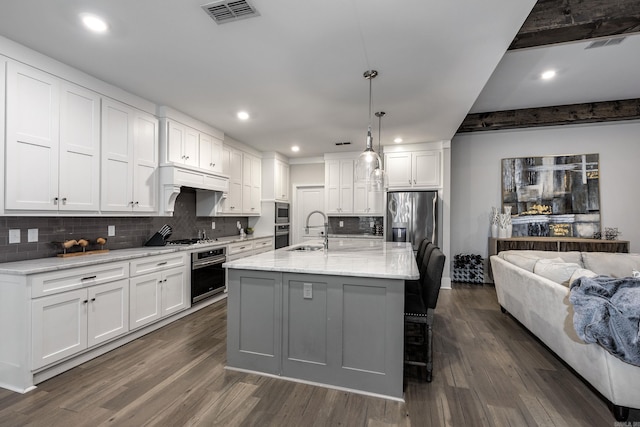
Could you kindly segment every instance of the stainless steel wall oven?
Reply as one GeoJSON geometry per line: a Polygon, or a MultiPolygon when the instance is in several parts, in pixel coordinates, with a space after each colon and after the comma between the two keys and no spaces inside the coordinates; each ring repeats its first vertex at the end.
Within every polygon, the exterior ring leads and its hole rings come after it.
{"type": "Polygon", "coordinates": [[[276,224],[275,227],[275,240],[274,249],[278,249],[284,247],[289,246],[289,240],[290,224],[276,224]]]}
{"type": "Polygon", "coordinates": [[[226,246],[221,248],[207,249],[192,252],[191,259],[191,290],[192,304],[213,296],[223,291],[225,286],[226,278],[226,270],[221,266],[226,260],[226,246]]]}

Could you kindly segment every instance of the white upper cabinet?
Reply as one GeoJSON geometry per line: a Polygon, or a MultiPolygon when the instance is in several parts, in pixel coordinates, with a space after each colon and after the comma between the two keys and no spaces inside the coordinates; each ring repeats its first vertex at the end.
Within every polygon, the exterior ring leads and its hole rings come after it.
{"type": "Polygon", "coordinates": [[[342,159],[340,160],[329,160],[325,161],[325,209],[327,214],[339,215],[344,214],[353,214],[354,186],[353,188],[354,176],[354,162],[350,159],[342,159]]]}
{"type": "Polygon", "coordinates": [[[353,213],[359,215],[379,216],[384,215],[384,201],[385,193],[382,191],[369,191],[366,184],[356,184],[354,187],[354,196],[353,213]]]}
{"type": "Polygon", "coordinates": [[[197,131],[174,120],[167,120],[167,158],[168,162],[182,164],[193,167],[199,167],[199,135],[197,131]]]}
{"type": "Polygon", "coordinates": [[[158,143],[159,139],[158,130],[158,122],[155,116],[134,109],[134,135],[135,141],[133,163],[133,190],[134,212],[154,212],[158,210],[158,178],[157,174],[158,166],[158,143]]]}
{"type": "Polygon", "coordinates": [[[384,164],[388,178],[388,187],[391,189],[412,188],[425,189],[438,189],[441,185],[441,163],[442,159],[441,150],[422,150],[424,151],[400,152],[395,152],[386,154],[384,164]]]}
{"type": "Polygon", "coordinates": [[[7,70],[6,149],[5,192],[5,208],[10,210],[63,211],[75,211],[94,212],[99,208],[99,198],[100,96],[96,93],[63,81],[51,75],[21,64],[9,62],[7,70]]]}
{"type": "Polygon", "coordinates": [[[248,215],[259,215],[261,210],[260,208],[261,202],[261,159],[246,153],[243,153],[243,169],[242,192],[242,211],[248,215]]]}
{"type": "Polygon", "coordinates": [[[160,160],[161,164],[174,164],[191,169],[223,173],[222,156],[222,134],[201,124],[200,126],[207,129],[203,131],[196,128],[197,123],[191,119],[175,111],[168,112],[163,109],[160,114],[170,114],[178,116],[180,120],[170,117],[161,118],[163,133],[161,140],[161,149],[162,155],[160,160]],[[193,127],[185,124],[193,122],[193,127]]]}
{"type": "Polygon", "coordinates": [[[119,102],[103,98],[102,119],[102,180],[101,209],[105,211],[122,212],[157,212],[157,196],[158,188],[157,179],[158,151],[158,140],[157,121],[152,115],[139,111],[119,102]]]}
{"type": "Polygon", "coordinates": [[[272,152],[270,153],[263,153],[262,166],[262,200],[266,201],[289,202],[289,191],[290,173],[288,160],[283,156],[278,153],[272,152]]]}
{"type": "Polygon", "coordinates": [[[242,197],[243,191],[242,187],[243,169],[243,161],[242,152],[231,147],[227,146],[223,146],[222,155],[222,172],[229,176],[229,189],[226,197],[221,200],[218,209],[218,213],[229,214],[238,214],[242,213],[242,197]]]}
{"type": "Polygon", "coordinates": [[[222,151],[223,141],[208,134],[200,133],[199,136],[199,160],[200,168],[206,170],[214,172],[222,172],[222,151]]]}

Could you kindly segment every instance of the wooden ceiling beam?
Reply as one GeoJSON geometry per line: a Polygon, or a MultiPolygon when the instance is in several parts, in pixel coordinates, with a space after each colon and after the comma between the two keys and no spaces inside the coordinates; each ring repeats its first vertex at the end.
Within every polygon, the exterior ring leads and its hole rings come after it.
{"type": "Polygon", "coordinates": [[[486,131],[560,125],[602,122],[640,119],[640,99],[631,99],[627,100],[599,102],[548,107],[522,109],[470,114],[468,114],[456,133],[465,133],[477,131],[486,131]]]}
{"type": "Polygon", "coordinates": [[[595,38],[607,37],[640,32],[640,0],[539,0],[533,9],[508,49],[518,49],[595,38]]]}

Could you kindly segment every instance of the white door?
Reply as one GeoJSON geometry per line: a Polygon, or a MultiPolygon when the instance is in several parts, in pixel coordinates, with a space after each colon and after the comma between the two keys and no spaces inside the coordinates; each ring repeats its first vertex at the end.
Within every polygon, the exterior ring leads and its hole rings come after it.
{"type": "Polygon", "coordinates": [[[185,267],[166,271],[162,273],[161,296],[161,317],[174,313],[188,307],[187,274],[185,267]]]}
{"type": "Polygon", "coordinates": [[[323,230],[324,220],[321,214],[315,214],[310,218],[309,225],[319,227],[309,229],[309,233],[307,236],[304,230],[306,219],[310,212],[317,210],[324,211],[324,186],[315,186],[313,187],[299,187],[296,189],[295,214],[294,221],[291,226],[292,234],[292,244],[302,243],[306,240],[316,240],[324,238],[320,234],[323,230]]]}

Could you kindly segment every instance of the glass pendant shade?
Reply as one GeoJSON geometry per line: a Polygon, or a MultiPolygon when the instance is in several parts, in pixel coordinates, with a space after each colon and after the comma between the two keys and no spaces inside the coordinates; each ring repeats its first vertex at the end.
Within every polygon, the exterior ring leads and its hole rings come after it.
{"type": "Polygon", "coordinates": [[[367,135],[367,142],[365,150],[359,155],[355,165],[354,176],[356,183],[365,183],[369,185],[374,171],[377,166],[381,165],[381,160],[379,155],[373,150],[372,145],[371,129],[369,128],[367,135]]]}

